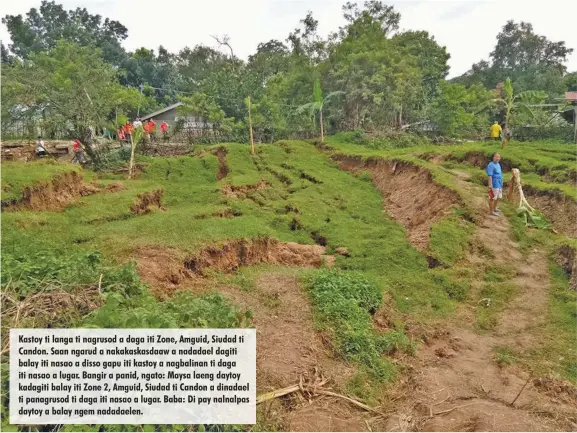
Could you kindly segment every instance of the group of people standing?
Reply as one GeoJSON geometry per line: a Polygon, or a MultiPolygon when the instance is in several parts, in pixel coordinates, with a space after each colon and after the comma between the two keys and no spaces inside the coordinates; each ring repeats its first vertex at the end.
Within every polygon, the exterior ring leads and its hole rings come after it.
{"type": "MultiPolygon", "coordinates": [[[[154,140],[156,136],[156,123],[154,119],[146,120],[143,123],[140,118],[136,118],[132,124],[128,121],[118,129],[117,133],[119,141],[130,141],[135,129],[141,127],[143,128],[145,135],[148,140],[154,140]]],[[[167,137],[169,125],[164,121],[160,125],[161,134],[165,137],[167,137]]]]}

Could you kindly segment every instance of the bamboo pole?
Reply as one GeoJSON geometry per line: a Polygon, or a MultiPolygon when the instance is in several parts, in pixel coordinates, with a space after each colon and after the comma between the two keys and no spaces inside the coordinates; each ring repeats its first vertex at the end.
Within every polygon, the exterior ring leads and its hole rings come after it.
{"type": "Polygon", "coordinates": [[[323,112],[321,107],[320,112],[320,125],[321,139],[321,143],[324,143],[324,136],[323,119],[323,112]]]}
{"type": "Polygon", "coordinates": [[[251,150],[251,154],[254,155],[254,147],[253,132],[252,128],[251,111],[251,100],[249,95],[248,100],[248,114],[249,130],[250,138],[251,150]]]}

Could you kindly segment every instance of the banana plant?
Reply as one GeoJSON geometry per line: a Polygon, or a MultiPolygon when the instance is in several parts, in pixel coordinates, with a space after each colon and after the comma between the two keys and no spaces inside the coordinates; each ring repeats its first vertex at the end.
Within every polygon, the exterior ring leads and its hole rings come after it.
{"type": "MultiPolygon", "coordinates": [[[[503,106],[506,112],[505,119],[505,133],[509,131],[509,125],[513,114],[518,111],[525,110],[531,114],[531,116],[535,117],[535,113],[530,109],[529,102],[540,99],[541,100],[545,99],[547,96],[545,92],[541,91],[528,90],[515,94],[511,81],[508,77],[503,85],[502,98],[495,98],[493,101],[498,104],[503,106]]],[[[505,148],[507,139],[502,141],[502,148],[505,148]]]]}
{"type": "Polygon", "coordinates": [[[509,199],[513,198],[515,193],[517,193],[519,197],[519,203],[517,209],[517,215],[523,218],[525,226],[530,227],[534,227],[538,229],[547,229],[550,227],[550,223],[546,219],[540,212],[532,207],[527,201],[522,189],[519,169],[513,167],[512,171],[512,175],[509,193],[509,199]]]}
{"type": "Polygon", "coordinates": [[[296,109],[296,113],[299,114],[308,113],[316,126],[316,114],[319,113],[320,132],[321,136],[321,142],[324,142],[323,108],[336,97],[344,94],[346,92],[340,91],[331,92],[323,98],[322,92],[320,84],[320,81],[317,77],[314,82],[313,93],[313,101],[300,106],[296,109]]]}
{"type": "Polygon", "coordinates": [[[144,127],[140,126],[135,128],[130,135],[131,145],[131,153],[129,165],[129,171],[128,176],[129,180],[132,177],[133,171],[135,151],[137,144],[143,140],[144,136],[144,127]]]}

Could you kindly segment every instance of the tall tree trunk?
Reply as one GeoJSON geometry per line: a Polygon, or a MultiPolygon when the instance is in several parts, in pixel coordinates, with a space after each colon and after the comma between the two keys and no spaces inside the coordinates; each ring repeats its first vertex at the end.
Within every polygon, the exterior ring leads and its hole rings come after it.
{"type": "Polygon", "coordinates": [[[321,143],[324,143],[324,135],[323,120],[323,116],[322,107],[320,110],[320,127],[321,139],[321,143]]]}

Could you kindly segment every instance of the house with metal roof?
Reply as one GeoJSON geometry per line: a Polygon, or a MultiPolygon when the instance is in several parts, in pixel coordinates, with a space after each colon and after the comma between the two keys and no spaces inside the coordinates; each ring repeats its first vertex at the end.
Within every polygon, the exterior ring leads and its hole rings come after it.
{"type": "MultiPolygon", "coordinates": [[[[184,105],[181,101],[161,109],[142,117],[141,116],[141,121],[150,120],[154,120],[158,125],[164,121],[171,126],[175,125],[180,118],[178,114],[178,108],[184,105]]],[[[185,119],[183,126],[183,130],[199,130],[212,128],[212,124],[206,121],[201,116],[191,115],[185,119]]]]}

